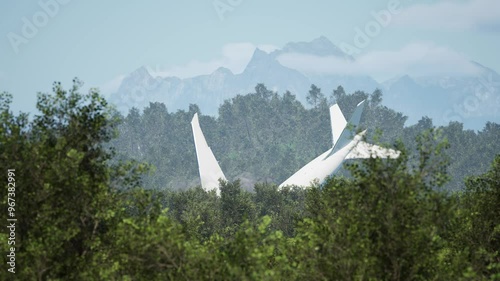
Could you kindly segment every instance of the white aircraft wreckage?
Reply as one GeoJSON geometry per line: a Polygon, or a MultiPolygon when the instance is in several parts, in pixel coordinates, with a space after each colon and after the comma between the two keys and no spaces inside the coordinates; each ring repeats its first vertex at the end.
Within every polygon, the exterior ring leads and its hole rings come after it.
{"type": "Polygon", "coordinates": [[[399,157],[400,152],[390,149],[383,148],[379,146],[361,141],[366,131],[365,130],[355,136],[355,130],[359,123],[364,107],[365,101],[361,101],[357,106],[348,124],[337,103],[330,107],[330,115],[333,143],[331,148],[307,164],[279,186],[281,188],[288,185],[309,186],[315,180],[322,182],[329,176],[337,171],[341,166],[345,159],[357,159],[374,157],[383,158],[395,158],[399,157]]]}
{"type": "Polygon", "coordinates": [[[196,151],[200,177],[202,188],[208,191],[216,188],[217,195],[219,195],[219,179],[226,181],[226,179],[211,149],[208,145],[199,124],[198,115],[196,112],[191,122],[191,123],[196,151]]]}
{"type": "MultiPolygon", "coordinates": [[[[362,140],[366,130],[356,134],[355,131],[359,123],[364,107],[365,101],[361,101],[357,106],[348,123],[337,104],[330,107],[330,117],[333,143],[331,148],[311,161],[278,186],[281,188],[285,186],[300,186],[305,187],[309,186],[316,181],[322,182],[328,177],[337,171],[346,159],[360,159],[373,157],[380,158],[398,158],[401,152],[391,149],[383,148],[376,145],[367,143],[362,140]]],[[[208,191],[215,189],[219,195],[219,179],[226,180],[226,179],[212,151],[206,141],[200,127],[197,114],[196,113],[191,121],[196,151],[202,188],[208,191]]]]}

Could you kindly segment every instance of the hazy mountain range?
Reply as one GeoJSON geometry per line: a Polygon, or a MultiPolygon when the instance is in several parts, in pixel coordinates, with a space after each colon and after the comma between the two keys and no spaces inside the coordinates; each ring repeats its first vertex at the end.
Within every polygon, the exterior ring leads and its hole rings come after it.
{"type": "Polygon", "coordinates": [[[407,125],[415,123],[423,116],[431,117],[435,125],[446,125],[451,120],[463,122],[466,128],[481,129],[487,121],[500,122],[500,75],[494,71],[475,62],[470,62],[479,70],[473,75],[424,75],[413,77],[404,73],[394,78],[380,83],[368,75],[344,74],[312,74],[285,66],[280,61],[280,57],[289,54],[309,55],[318,58],[337,58],[341,60],[354,61],[352,57],[348,56],[325,37],[320,37],[309,42],[294,42],[286,44],[283,48],[267,53],[257,48],[243,72],[236,74],[222,66],[209,75],[201,75],[190,78],[181,79],[177,77],[153,77],[146,67],[142,67],[127,75],[122,81],[117,91],[110,96],[110,100],[117,105],[120,111],[126,112],[133,107],[142,108],[155,101],[165,103],[169,111],[186,110],[190,104],[198,104],[203,114],[216,115],[219,106],[225,100],[235,96],[252,92],[257,83],[264,83],[267,88],[282,93],[288,90],[294,94],[305,104],[307,93],[312,83],[321,88],[326,97],[338,86],[342,85],[347,93],[360,90],[370,93],[379,88],[383,93],[383,104],[409,116],[407,125]]]}

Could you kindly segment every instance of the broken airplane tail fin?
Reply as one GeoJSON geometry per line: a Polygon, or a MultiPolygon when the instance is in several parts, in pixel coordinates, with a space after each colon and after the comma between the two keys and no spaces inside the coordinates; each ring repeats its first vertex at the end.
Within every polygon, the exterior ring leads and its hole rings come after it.
{"type": "MultiPolygon", "coordinates": [[[[365,105],[365,100],[362,100],[357,106],[348,123],[345,120],[337,104],[330,107],[330,113],[332,130],[333,140],[333,148],[329,154],[325,158],[325,159],[339,150],[349,143],[355,137],[357,128],[359,124],[365,105]],[[338,121],[338,125],[334,123],[338,121]]],[[[381,158],[399,158],[400,152],[395,150],[381,147],[377,145],[367,143],[363,141],[359,141],[345,159],[357,159],[374,157],[381,158]]],[[[364,135],[365,131],[360,135],[364,135]]]]}
{"type": "Polygon", "coordinates": [[[201,183],[202,188],[207,191],[214,189],[216,189],[217,194],[219,195],[219,179],[226,180],[226,179],[211,149],[208,145],[201,129],[198,118],[198,114],[196,112],[191,122],[198,164],[201,183]]]}
{"type": "Polygon", "coordinates": [[[343,130],[347,124],[347,122],[343,114],[338,105],[339,104],[334,104],[334,105],[330,107],[330,119],[331,123],[332,139],[332,148],[336,144],[340,137],[343,130]]]}
{"type": "Polygon", "coordinates": [[[348,123],[345,119],[337,103],[330,108],[330,114],[332,131],[333,139],[333,148],[329,154],[325,158],[325,159],[339,150],[349,143],[353,139],[356,134],[356,129],[358,126],[364,109],[365,99],[358,104],[348,123]]]}

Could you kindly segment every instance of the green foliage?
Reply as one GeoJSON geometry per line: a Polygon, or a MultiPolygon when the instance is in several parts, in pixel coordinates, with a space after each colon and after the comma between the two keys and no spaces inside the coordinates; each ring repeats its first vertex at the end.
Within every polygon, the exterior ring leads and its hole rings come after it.
{"type": "Polygon", "coordinates": [[[303,217],[305,206],[304,207],[306,190],[298,187],[285,187],[280,190],[279,191],[278,186],[270,184],[263,184],[262,183],[254,185],[255,196],[254,198],[259,217],[265,216],[269,216],[271,220],[270,228],[274,230],[278,230],[288,237],[294,237],[296,232],[295,225],[298,220],[303,217]]]}
{"type": "Polygon", "coordinates": [[[500,155],[497,155],[490,170],[485,174],[468,178],[466,182],[466,190],[460,197],[460,202],[462,207],[457,225],[458,231],[454,236],[454,241],[455,251],[460,252],[464,251],[474,271],[491,277],[492,280],[498,279],[500,272],[500,168],[500,155]]]}
{"type": "MultiPolygon", "coordinates": [[[[488,123],[482,131],[476,132],[463,129],[462,123],[452,122],[447,126],[435,128],[430,118],[424,117],[417,124],[405,127],[406,116],[382,105],[382,92],[377,89],[371,94],[361,91],[347,94],[341,86],[334,90],[328,100],[317,86],[312,85],[308,95],[312,108],[306,109],[289,91],[281,95],[267,89],[263,84],[257,84],[254,92],[227,100],[220,106],[218,118],[200,115],[200,122],[208,142],[227,177],[232,180],[241,179],[241,185],[247,189],[252,189],[255,183],[264,182],[279,184],[312,159],[330,148],[332,142],[330,129],[329,104],[338,103],[346,118],[350,117],[359,101],[366,100],[364,112],[362,116],[360,126],[368,129],[367,140],[388,144],[401,140],[413,155],[417,155],[418,144],[415,139],[427,130],[435,129],[440,131],[440,138],[448,140],[449,149],[447,151],[449,165],[446,166],[448,179],[441,179],[445,184],[444,189],[457,191],[463,188],[463,180],[466,176],[477,175],[486,171],[495,154],[500,150],[500,142],[496,141],[500,133],[500,124],[488,123]]],[[[191,105],[187,111],[168,112],[164,104],[152,103],[141,112],[136,109],[132,109],[118,128],[120,133],[119,137],[111,142],[122,159],[133,159],[151,164],[157,171],[143,177],[145,187],[153,189],[184,189],[199,184],[196,156],[192,136],[190,122],[195,112],[201,113],[197,105],[191,105]]],[[[414,165],[420,160],[413,156],[408,163],[414,165]]],[[[350,174],[344,168],[337,173],[346,176],[350,174]]]]}
{"type": "MultiPolygon", "coordinates": [[[[188,154],[194,157],[194,146],[176,154],[172,150],[181,147],[177,138],[190,139],[189,121],[198,108],[192,104],[188,112],[168,113],[163,104],[151,104],[142,115],[134,109],[122,121],[95,89],[85,95],[78,93],[82,83],[75,79],[72,88],[65,91],[59,83],[54,84],[54,94],[39,94],[38,108],[41,114],[31,119],[24,113],[14,117],[9,107],[12,95],[0,93],[0,166],[15,170],[16,188],[16,274],[0,271],[0,280],[348,280],[500,280],[500,156],[493,140],[498,137],[498,125],[489,122],[481,133],[465,132],[455,123],[435,130],[430,119],[423,119],[415,126],[403,128],[405,118],[380,105],[381,93],[376,91],[370,97],[361,91],[347,96],[340,86],[331,97],[351,111],[361,99],[369,98],[364,125],[375,124],[383,118],[404,132],[403,141],[394,146],[403,153],[399,159],[370,159],[350,163],[347,167],[350,177],[335,176],[323,184],[304,189],[296,187],[279,188],[267,182],[256,184],[252,192],[245,190],[239,180],[220,183],[220,197],[199,187],[176,191],[162,187],[191,177],[191,159],[180,159],[188,154]],[[445,189],[454,161],[462,157],[445,151],[461,140],[461,133],[469,143],[479,140],[486,145],[485,152],[497,155],[489,171],[468,178],[462,193],[445,189]],[[155,168],[137,161],[123,161],[127,155],[152,162],[159,173],[172,173],[164,178],[140,177],[155,168]],[[111,143],[127,150],[125,154],[115,155],[111,143]],[[141,183],[160,188],[141,189],[141,183]],[[112,142],[117,130],[122,137],[112,142]],[[173,179],[174,171],[181,174],[181,178],[173,179]]],[[[227,163],[234,164],[233,173],[241,168],[244,158],[258,166],[252,173],[265,169],[278,178],[320,148],[316,141],[328,143],[329,131],[315,139],[307,136],[308,132],[322,128],[329,122],[326,101],[318,89],[312,88],[322,100],[308,111],[289,93],[280,96],[259,84],[255,94],[237,97],[221,106],[219,120],[201,115],[201,121],[211,132],[206,136],[219,152],[237,148],[245,154],[228,153],[227,163]],[[272,171],[269,155],[276,157],[272,171]],[[275,141],[281,133],[285,142],[275,141]]],[[[7,209],[7,189],[3,188],[0,208],[7,209]]],[[[459,151],[474,161],[480,161],[463,146],[459,151]]],[[[0,244],[7,245],[9,234],[4,231],[0,235],[0,244]]],[[[185,185],[197,185],[186,180],[185,185]]]]}
{"type": "Polygon", "coordinates": [[[432,189],[436,183],[427,179],[429,175],[439,170],[440,162],[435,160],[427,161],[428,150],[421,150],[421,162],[413,172],[408,169],[408,158],[403,149],[403,155],[397,160],[370,159],[365,161],[363,165],[353,164],[349,167],[354,176],[352,180],[340,178],[331,178],[321,189],[313,188],[309,194],[306,207],[309,214],[299,227],[299,244],[305,245],[307,275],[312,276],[314,280],[324,279],[333,280],[369,279],[378,280],[427,280],[436,279],[447,280],[448,275],[441,277],[439,257],[443,244],[440,234],[446,230],[449,218],[453,216],[452,205],[445,195],[432,189]]]}
{"type": "MultiPolygon", "coordinates": [[[[17,275],[21,280],[70,279],[77,278],[79,272],[85,269],[93,258],[93,248],[100,243],[101,235],[105,235],[118,220],[119,214],[124,212],[117,205],[122,194],[114,191],[110,186],[118,184],[127,184],[131,186],[136,182],[130,171],[119,174],[126,166],[122,165],[110,166],[109,161],[113,154],[104,146],[114,135],[117,120],[112,119],[113,112],[108,109],[106,101],[93,88],[87,96],[78,93],[82,83],[74,79],[72,88],[66,92],[59,83],[54,83],[53,94],[39,94],[37,107],[41,114],[36,116],[29,122],[26,114],[15,117],[9,110],[10,97],[3,94],[1,102],[1,115],[0,156],[1,166],[15,169],[16,187],[15,199],[18,205],[16,209],[17,227],[16,226],[17,275]]],[[[6,189],[2,189],[2,209],[6,209],[7,199],[6,189]]],[[[1,243],[6,244],[4,236],[1,243]]],[[[132,170],[140,172],[140,168],[132,170]]]]}
{"type": "Polygon", "coordinates": [[[308,103],[316,108],[322,104],[326,104],[327,102],[325,97],[323,93],[321,93],[321,89],[316,86],[313,84],[312,84],[308,94],[306,97],[306,100],[308,103]]]}

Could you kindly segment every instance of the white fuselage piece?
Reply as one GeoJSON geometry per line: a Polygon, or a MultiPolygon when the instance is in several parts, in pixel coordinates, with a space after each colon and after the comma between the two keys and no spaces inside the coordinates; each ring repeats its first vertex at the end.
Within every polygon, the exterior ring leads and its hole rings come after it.
{"type": "Polygon", "coordinates": [[[364,131],[357,135],[345,146],[332,154],[333,147],[328,150],[307,164],[281,184],[279,187],[289,186],[293,185],[300,186],[309,186],[316,180],[320,183],[324,181],[326,178],[335,173],[355,146],[361,141],[362,137],[366,131],[364,131]]]}
{"type": "Polygon", "coordinates": [[[338,105],[336,104],[330,107],[330,113],[332,136],[332,148],[328,150],[307,164],[284,182],[278,187],[290,186],[294,185],[303,187],[310,186],[315,182],[321,183],[338,170],[338,169],[346,159],[367,158],[373,157],[384,158],[395,158],[399,157],[399,152],[394,150],[367,143],[362,140],[366,130],[354,136],[355,130],[359,124],[364,107],[365,101],[361,101],[357,106],[348,123],[345,119],[338,105]]]}

